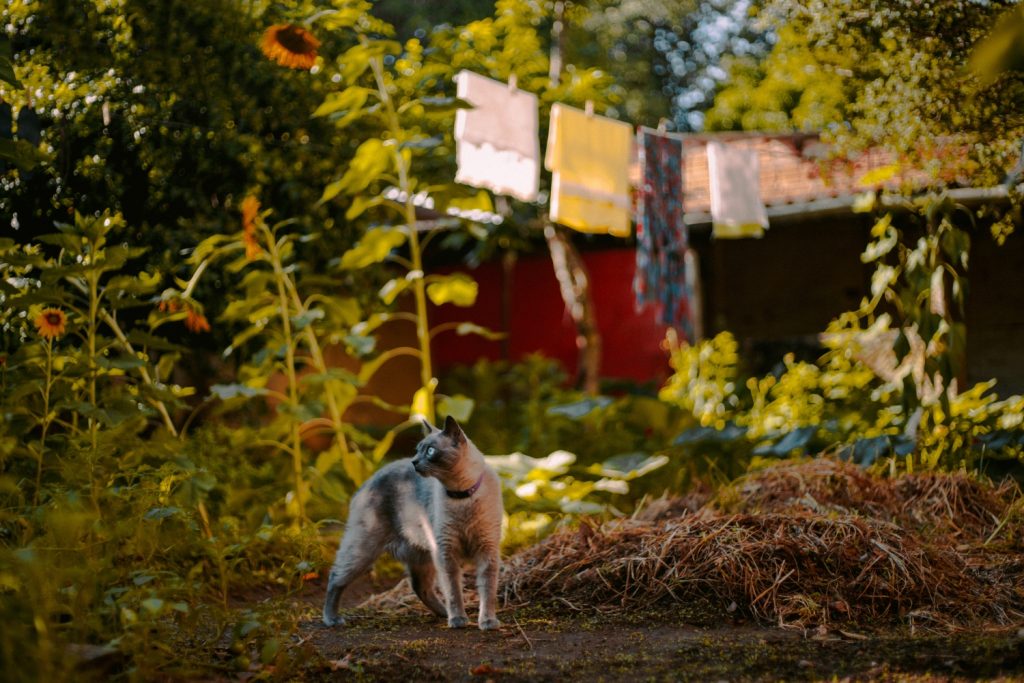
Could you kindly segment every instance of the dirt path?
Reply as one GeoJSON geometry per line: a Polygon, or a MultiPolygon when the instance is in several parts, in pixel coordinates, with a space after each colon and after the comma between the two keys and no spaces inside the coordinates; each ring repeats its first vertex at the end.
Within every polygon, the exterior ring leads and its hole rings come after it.
{"type": "Polygon", "coordinates": [[[363,584],[344,599],[343,611],[350,620],[344,627],[328,629],[318,621],[320,592],[312,590],[301,598],[309,615],[300,626],[300,637],[312,645],[324,661],[311,665],[310,676],[326,680],[449,681],[520,680],[561,681],[565,680],[606,681],[673,680],[696,681],[849,679],[854,680],[936,680],[993,678],[1024,681],[1024,633],[911,636],[907,634],[862,634],[836,631],[816,634],[737,623],[702,627],[680,622],[678,611],[662,608],[624,617],[580,614],[559,606],[531,606],[505,610],[499,614],[505,625],[499,632],[481,632],[475,628],[453,631],[434,617],[418,609],[394,612],[354,608],[372,589],[363,584]]]}

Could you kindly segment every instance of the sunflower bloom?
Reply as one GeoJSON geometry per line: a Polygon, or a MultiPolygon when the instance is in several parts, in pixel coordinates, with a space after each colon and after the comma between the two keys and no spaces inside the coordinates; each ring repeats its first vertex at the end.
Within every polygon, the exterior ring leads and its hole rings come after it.
{"type": "Polygon", "coordinates": [[[211,328],[209,323],[205,316],[197,312],[190,308],[187,313],[185,324],[188,329],[194,333],[209,332],[211,328]]]}
{"type": "Polygon", "coordinates": [[[62,310],[55,308],[46,308],[36,318],[34,323],[40,336],[46,339],[56,339],[65,334],[66,316],[62,310]]]}
{"type": "Polygon", "coordinates": [[[249,261],[256,259],[262,251],[256,235],[256,220],[260,206],[259,202],[254,196],[250,195],[243,200],[241,207],[243,231],[243,241],[245,245],[246,257],[249,261]]]}
{"type": "Polygon", "coordinates": [[[296,69],[307,70],[314,66],[320,41],[307,30],[293,24],[275,24],[265,30],[261,43],[261,49],[265,56],[283,66],[296,69]]]}

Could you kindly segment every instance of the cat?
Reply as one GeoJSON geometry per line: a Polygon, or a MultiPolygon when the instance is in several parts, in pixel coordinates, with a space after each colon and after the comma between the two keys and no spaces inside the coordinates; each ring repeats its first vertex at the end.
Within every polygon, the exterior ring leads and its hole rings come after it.
{"type": "Polygon", "coordinates": [[[424,437],[417,445],[415,457],[392,462],[371,476],[352,498],[345,532],[330,572],[322,620],[328,627],[345,623],[336,611],[341,594],[352,581],[367,571],[382,552],[387,551],[406,565],[414,592],[433,614],[446,619],[450,628],[461,628],[468,624],[462,593],[462,564],[465,559],[475,561],[480,603],[478,625],[481,630],[497,629],[501,625],[496,615],[497,586],[500,563],[500,547],[503,506],[499,477],[453,417],[447,416],[443,430],[423,419],[424,437]]]}

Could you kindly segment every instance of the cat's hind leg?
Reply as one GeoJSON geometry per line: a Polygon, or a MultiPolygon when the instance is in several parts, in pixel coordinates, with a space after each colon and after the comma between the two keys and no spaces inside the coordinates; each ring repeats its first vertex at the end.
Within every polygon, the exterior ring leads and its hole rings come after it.
{"type": "Polygon", "coordinates": [[[370,569],[373,563],[382,552],[388,539],[384,531],[376,521],[376,517],[372,512],[353,509],[350,514],[350,521],[330,571],[323,611],[323,623],[328,626],[342,625],[345,620],[336,612],[342,594],[347,586],[370,569]]]}
{"type": "Polygon", "coordinates": [[[436,580],[437,574],[434,562],[428,553],[423,556],[411,559],[407,563],[411,584],[414,591],[424,604],[436,615],[442,618],[447,618],[447,611],[438,596],[436,580]]]}

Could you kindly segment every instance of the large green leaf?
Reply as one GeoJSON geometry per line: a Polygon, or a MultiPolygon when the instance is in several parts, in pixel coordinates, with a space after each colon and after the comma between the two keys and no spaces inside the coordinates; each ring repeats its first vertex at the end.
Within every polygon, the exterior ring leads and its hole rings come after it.
{"type": "Polygon", "coordinates": [[[438,277],[428,285],[427,290],[428,297],[436,305],[442,305],[448,303],[463,307],[471,306],[475,303],[478,293],[478,285],[473,279],[466,275],[459,273],[451,275],[438,277]]]}
{"type": "Polygon", "coordinates": [[[492,341],[501,340],[507,336],[506,333],[494,331],[473,323],[466,322],[458,324],[455,330],[456,334],[460,336],[464,336],[472,334],[478,335],[492,341]]]}
{"type": "Polygon", "coordinates": [[[36,166],[43,157],[34,145],[24,140],[13,140],[4,138],[0,138],[0,160],[8,161],[14,164],[24,171],[29,171],[36,166]]]}
{"type": "Polygon", "coordinates": [[[660,455],[651,455],[641,452],[634,452],[617,455],[601,463],[590,466],[587,471],[606,477],[627,480],[635,479],[663,466],[669,462],[668,456],[660,455]]]}
{"type": "Polygon", "coordinates": [[[341,193],[354,194],[364,190],[388,170],[391,165],[391,154],[381,139],[371,138],[361,144],[341,179],[330,184],[326,187],[320,200],[321,203],[331,200],[341,193]]]}
{"type": "Polygon", "coordinates": [[[327,116],[337,127],[342,128],[346,127],[358,118],[369,96],[373,91],[365,87],[352,86],[339,93],[330,93],[324,101],[313,113],[314,118],[327,116]]]}
{"type": "Polygon", "coordinates": [[[359,269],[384,261],[393,249],[403,244],[407,238],[405,233],[400,230],[388,228],[372,228],[366,233],[356,246],[346,252],[341,258],[340,267],[344,269],[359,269]]]}
{"type": "Polygon", "coordinates": [[[13,69],[13,53],[10,39],[0,33],[0,80],[8,83],[16,88],[22,88],[22,84],[17,79],[13,69]]]}
{"type": "Polygon", "coordinates": [[[439,415],[443,415],[450,416],[460,422],[464,422],[469,421],[476,403],[473,399],[461,394],[457,394],[450,396],[444,396],[439,399],[437,405],[437,411],[439,415]]]}
{"type": "Polygon", "coordinates": [[[389,281],[383,286],[379,292],[379,296],[384,303],[389,305],[393,303],[398,296],[404,291],[408,289],[411,284],[410,280],[404,278],[395,278],[389,281]]]}

